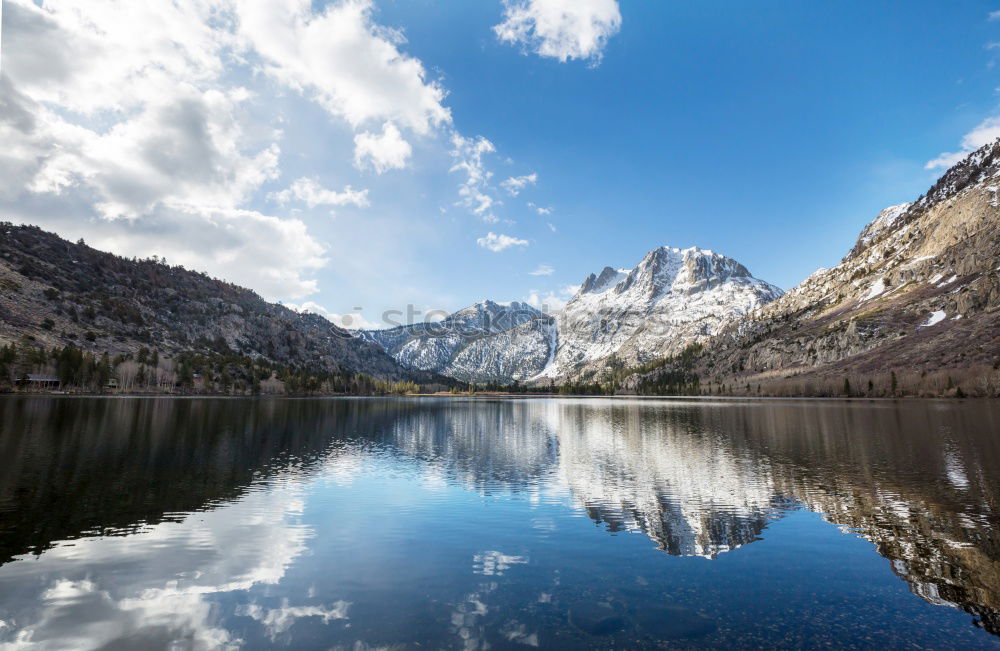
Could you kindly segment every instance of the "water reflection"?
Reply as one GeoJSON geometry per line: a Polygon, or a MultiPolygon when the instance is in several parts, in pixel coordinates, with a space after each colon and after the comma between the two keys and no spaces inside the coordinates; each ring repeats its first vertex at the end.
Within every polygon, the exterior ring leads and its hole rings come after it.
{"type": "MultiPolygon", "coordinates": [[[[545,638],[545,631],[564,629],[596,635],[640,635],[644,639],[726,634],[711,620],[668,604],[636,611],[635,599],[583,602],[565,598],[575,567],[547,554],[539,541],[571,551],[578,545],[558,515],[573,508],[610,533],[639,532],[669,556],[718,558],[764,537],[768,524],[803,505],[849,533],[869,539],[911,591],[930,604],[962,609],[987,631],[1000,634],[1000,473],[1000,407],[986,403],[672,402],[633,400],[117,400],[32,398],[0,401],[0,561],[0,643],[45,648],[90,645],[214,648],[261,644],[368,644],[362,631],[391,630],[369,607],[390,608],[375,583],[403,585],[394,607],[427,629],[446,631],[459,646],[579,644],[568,632],[545,638]],[[383,533],[417,549],[426,544],[442,557],[431,587],[404,559],[391,577],[373,576],[367,565],[389,567],[396,558],[365,558],[366,536],[373,542],[395,519],[416,524],[412,531],[383,533]],[[497,527],[496,544],[475,549],[462,569],[450,565],[450,547],[474,536],[459,521],[469,512],[497,527]],[[526,502],[560,509],[504,511],[487,520],[481,509],[526,502]],[[416,478],[420,499],[406,502],[390,485],[416,478]],[[492,603],[511,580],[519,606],[492,603]],[[438,486],[456,487],[481,501],[471,504],[453,492],[436,498],[438,486]],[[314,502],[337,518],[332,522],[305,517],[314,502]],[[521,579],[534,568],[547,572],[545,581],[521,579]],[[316,571],[342,578],[317,587],[316,571]],[[352,519],[366,522],[362,532],[351,536],[352,519]],[[300,566],[307,578],[288,576],[300,566]],[[345,554],[357,567],[342,567],[345,554]],[[308,628],[313,638],[293,635],[308,628]]],[[[616,546],[601,547],[593,562],[615,562],[616,546]]],[[[400,635],[414,635],[416,628],[400,625],[400,635]]]]}

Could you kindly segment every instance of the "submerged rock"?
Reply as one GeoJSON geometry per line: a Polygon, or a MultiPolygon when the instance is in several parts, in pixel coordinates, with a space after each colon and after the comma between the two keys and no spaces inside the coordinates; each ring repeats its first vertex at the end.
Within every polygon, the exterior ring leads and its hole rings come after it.
{"type": "Polygon", "coordinates": [[[625,628],[627,621],[625,617],[606,603],[594,602],[586,602],[573,605],[569,611],[569,620],[571,624],[590,635],[601,636],[613,634],[625,628]]]}
{"type": "Polygon", "coordinates": [[[636,623],[643,632],[657,639],[670,640],[700,637],[712,633],[718,628],[714,620],[688,608],[676,606],[654,606],[641,609],[635,616],[636,623]]]}

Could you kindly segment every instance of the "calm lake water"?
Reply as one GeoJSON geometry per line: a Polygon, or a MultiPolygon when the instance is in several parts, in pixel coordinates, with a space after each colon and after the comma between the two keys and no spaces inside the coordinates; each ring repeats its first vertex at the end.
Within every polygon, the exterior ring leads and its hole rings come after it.
{"type": "Polygon", "coordinates": [[[982,402],[692,401],[601,399],[236,399],[7,397],[0,399],[0,648],[154,648],[437,649],[781,647],[999,648],[1000,639],[1000,405],[982,402]]]}

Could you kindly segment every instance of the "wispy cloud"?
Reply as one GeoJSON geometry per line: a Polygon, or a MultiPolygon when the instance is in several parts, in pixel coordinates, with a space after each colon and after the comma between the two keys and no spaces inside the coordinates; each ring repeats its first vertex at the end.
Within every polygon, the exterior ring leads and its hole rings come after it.
{"type": "Polygon", "coordinates": [[[563,309],[568,301],[579,289],[580,285],[565,285],[557,291],[550,291],[543,292],[535,289],[531,289],[528,296],[524,299],[528,304],[549,314],[557,313],[563,309]]]}
{"type": "Polygon", "coordinates": [[[323,188],[316,179],[304,177],[296,180],[287,189],[268,195],[271,199],[283,204],[293,200],[303,201],[310,209],[320,205],[336,206],[353,205],[359,207],[365,207],[369,206],[368,195],[368,190],[353,190],[349,185],[339,192],[323,188]]]}
{"type": "Polygon", "coordinates": [[[537,173],[532,173],[527,175],[511,177],[501,182],[501,186],[512,196],[518,196],[525,187],[537,184],[537,173]]]}
{"type": "MultiPolygon", "coordinates": [[[[339,0],[319,8],[308,2],[234,2],[230,0],[200,0],[196,2],[123,2],[116,0],[35,3],[29,0],[3,0],[3,71],[0,90],[4,103],[0,139],[5,144],[0,179],[0,210],[20,220],[39,224],[72,238],[86,235],[87,242],[129,256],[159,255],[251,287],[270,298],[303,297],[319,290],[314,275],[327,264],[324,245],[311,234],[305,221],[259,212],[263,185],[282,179],[281,108],[267,93],[285,94],[289,102],[315,104],[356,137],[354,149],[339,154],[378,172],[407,165],[411,149],[407,139],[452,130],[452,120],[441,84],[430,77],[420,61],[402,51],[403,35],[373,21],[373,0],[339,0]]],[[[274,196],[278,202],[298,200],[312,206],[365,205],[370,200],[365,190],[323,188],[312,169],[274,196]]]]}
{"type": "Polygon", "coordinates": [[[496,203],[490,184],[492,173],[486,167],[484,157],[496,151],[492,142],[481,136],[470,138],[454,133],[451,139],[453,149],[451,155],[454,161],[450,171],[465,173],[465,178],[459,188],[460,200],[457,204],[465,207],[488,223],[496,223],[498,219],[491,210],[496,203]]]}
{"type": "Polygon", "coordinates": [[[538,276],[549,276],[553,274],[555,270],[552,266],[545,264],[539,264],[534,271],[529,272],[529,275],[538,276]]]}
{"type": "Polygon", "coordinates": [[[340,314],[331,312],[321,305],[312,301],[307,301],[300,304],[285,302],[282,304],[295,312],[316,314],[325,318],[335,324],[346,329],[376,329],[378,325],[370,322],[359,312],[346,313],[340,314]]]}
{"type": "Polygon", "coordinates": [[[528,246],[528,240],[520,239],[503,234],[497,234],[490,231],[486,236],[478,238],[476,241],[479,246],[494,252],[499,252],[514,246],[528,246]]]}
{"type": "Polygon", "coordinates": [[[956,152],[946,152],[927,162],[924,168],[928,169],[949,168],[956,164],[977,149],[1000,138],[1000,116],[991,116],[963,136],[961,143],[961,150],[956,152]]]}

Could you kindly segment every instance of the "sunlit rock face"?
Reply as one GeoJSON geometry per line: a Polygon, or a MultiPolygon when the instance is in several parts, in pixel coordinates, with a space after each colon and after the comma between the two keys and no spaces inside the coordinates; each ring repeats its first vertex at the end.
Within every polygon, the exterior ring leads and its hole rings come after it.
{"type": "Polygon", "coordinates": [[[376,343],[407,368],[436,372],[465,381],[478,382],[543,381],[574,378],[618,363],[632,365],[679,352],[689,345],[706,341],[725,325],[744,316],[782,295],[782,289],[753,277],[743,264],[723,255],[696,247],[681,249],[664,246],[650,251],[633,269],[619,270],[606,266],[600,274],[591,274],[557,317],[544,314],[526,303],[485,301],[456,312],[437,323],[423,323],[363,332],[358,336],[376,343]]]}
{"type": "MultiPolygon", "coordinates": [[[[884,208],[861,232],[853,248],[832,269],[821,268],[783,295],[750,316],[722,329],[700,364],[699,372],[717,376],[740,370],[738,384],[768,382],[780,371],[779,377],[801,376],[801,382],[864,373],[920,374],[939,369],[992,369],[999,353],[996,311],[1000,305],[1000,200],[1000,139],[980,147],[946,172],[927,192],[914,201],[884,208]]],[[[996,395],[992,388],[983,395],[996,395]]]]}

